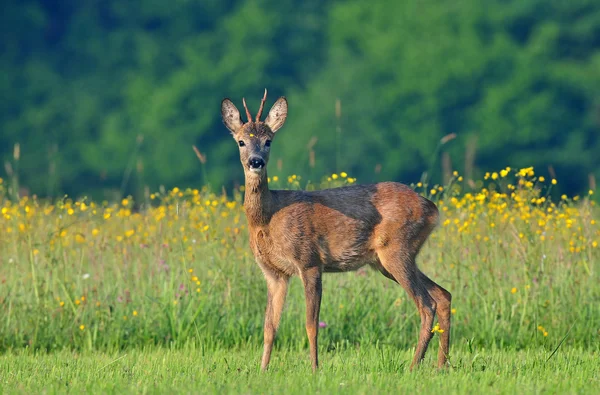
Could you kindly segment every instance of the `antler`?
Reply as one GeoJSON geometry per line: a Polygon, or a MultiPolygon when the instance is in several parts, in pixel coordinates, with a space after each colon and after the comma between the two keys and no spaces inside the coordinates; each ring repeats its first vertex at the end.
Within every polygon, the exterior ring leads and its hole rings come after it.
{"type": "Polygon", "coordinates": [[[256,122],[259,122],[263,111],[264,106],[267,96],[267,90],[265,87],[265,91],[263,97],[261,101],[260,107],[257,113],[256,118],[256,122]]]}
{"type": "Polygon", "coordinates": [[[252,122],[252,117],[250,112],[247,107],[245,100],[245,98],[243,98],[243,105],[245,109],[248,122],[252,122]]]}

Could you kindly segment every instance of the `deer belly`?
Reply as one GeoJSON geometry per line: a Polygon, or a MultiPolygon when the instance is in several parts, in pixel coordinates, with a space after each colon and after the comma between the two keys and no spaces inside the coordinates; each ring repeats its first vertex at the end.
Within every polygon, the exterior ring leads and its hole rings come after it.
{"type": "Polygon", "coordinates": [[[337,272],[346,272],[355,271],[370,263],[363,260],[360,261],[344,262],[330,262],[324,265],[323,269],[325,273],[326,272],[334,273],[337,272]]]}

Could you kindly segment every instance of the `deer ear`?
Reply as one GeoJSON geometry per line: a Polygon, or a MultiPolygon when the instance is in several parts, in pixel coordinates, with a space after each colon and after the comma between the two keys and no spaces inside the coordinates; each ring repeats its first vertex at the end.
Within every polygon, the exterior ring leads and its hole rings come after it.
{"type": "Polygon", "coordinates": [[[240,114],[236,106],[232,103],[230,99],[226,98],[222,100],[221,108],[221,112],[223,121],[225,125],[232,133],[236,133],[243,123],[242,122],[240,114]]]}
{"type": "Polygon", "coordinates": [[[285,97],[280,97],[275,103],[272,107],[266,119],[265,118],[265,123],[271,130],[274,133],[284,125],[287,116],[288,108],[287,101],[285,97]]]}

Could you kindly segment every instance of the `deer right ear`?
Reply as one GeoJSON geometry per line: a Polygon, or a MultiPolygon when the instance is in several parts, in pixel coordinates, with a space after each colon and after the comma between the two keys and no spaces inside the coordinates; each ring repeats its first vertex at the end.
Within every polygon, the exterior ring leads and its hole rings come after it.
{"type": "Polygon", "coordinates": [[[274,133],[283,126],[287,116],[288,109],[288,105],[287,101],[285,97],[280,97],[275,103],[269,112],[268,116],[265,120],[265,123],[271,130],[274,133]]]}
{"type": "Polygon", "coordinates": [[[221,108],[221,112],[223,121],[226,126],[234,135],[242,125],[241,115],[236,107],[230,99],[226,98],[222,100],[221,108]]]}

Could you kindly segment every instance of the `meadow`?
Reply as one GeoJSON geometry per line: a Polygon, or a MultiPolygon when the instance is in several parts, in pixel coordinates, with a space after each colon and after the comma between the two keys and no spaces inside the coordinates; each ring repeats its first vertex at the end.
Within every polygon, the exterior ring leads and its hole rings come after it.
{"type": "MultiPolygon", "coordinates": [[[[600,216],[592,189],[583,196],[554,196],[557,180],[536,176],[534,168],[506,169],[486,174],[483,180],[467,182],[456,172],[446,186],[417,183],[411,186],[437,203],[442,220],[419,255],[420,269],[453,293],[450,368],[443,373],[433,369],[437,345],[434,337],[422,367],[412,374],[407,372],[420,323],[416,308],[399,286],[368,268],[351,273],[325,275],[319,334],[322,368],[316,375],[311,374],[304,324],[304,298],[299,279],[292,280],[269,373],[261,374],[259,364],[266,291],[263,278],[250,253],[242,205],[243,187],[228,193],[207,188],[161,190],[136,203],[130,196],[114,203],[65,198],[54,201],[8,195],[7,180],[0,180],[0,392],[82,391],[99,392],[269,392],[384,392],[415,389],[423,392],[563,393],[591,392],[600,386],[600,246],[600,216]]],[[[357,180],[339,172],[312,184],[297,176],[270,178],[271,189],[311,189],[354,184],[357,180]]]]}

